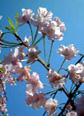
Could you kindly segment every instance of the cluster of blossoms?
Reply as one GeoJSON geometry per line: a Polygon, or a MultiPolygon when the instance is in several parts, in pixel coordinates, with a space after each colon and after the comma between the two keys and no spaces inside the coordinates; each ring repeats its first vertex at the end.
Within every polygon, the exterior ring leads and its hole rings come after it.
{"type": "Polygon", "coordinates": [[[68,69],[70,77],[70,79],[71,79],[73,83],[79,82],[84,83],[84,65],[81,63],[79,63],[75,65],[73,64],[69,65],[68,69]]]}
{"type": "Polygon", "coordinates": [[[0,95],[0,112],[2,112],[4,114],[6,115],[4,116],[8,116],[8,114],[5,114],[7,111],[6,106],[6,98],[3,97],[3,95],[0,95]]]}
{"type": "MultiPolygon", "coordinates": [[[[22,40],[16,32],[16,30],[13,30],[14,28],[13,26],[12,30],[12,31],[8,28],[6,27],[17,39],[19,43],[18,44],[13,43],[13,48],[15,44],[15,47],[19,45],[19,47],[15,48],[14,51],[10,50],[8,56],[4,56],[3,62],[0,65],[0,93],[5,95],[5,91],[6,87],[5,86],[7,82],[11,85],[16,85],[16,82],[21,82],[26,81],[26,102],[27,106],[32,106],[32,108],[37,109],[44,107],[46,112],[48,113],[48,116],[56,116],[57,114],[56,108],[60,108],[61,110],[62,114],[60,113],[59,112],[59,116],[63,115],[70,116],[82,116],[84,115],[83,106],[84,101],[84,97],[82,94],[82,98],[78,98],[74,101],[73,102],[73,98],[76,94],[76,92],[81,83],[84,83],[84,62],[78,63],[74,65],[75,64],[70,64],[66,70],[67,70],[69,78],[74,85],[76,89],[75,91],[74,87],[71,87],[70,94],[67,89],[64,89],[64,85],[67,81],[66,75],[65,74],[61,75],[59,74],[64,62],[70,60],[75,57],[79,50],[75,48],[73,44],[71,44],[68,46],[61,45],[61,46],[57,51],[63,58],[64,56],[64,60],[60,67],[58,71],[53,70],[55,69],[50,68],[49,62],[45,61],[45,62],[38,56],[41,52],[38,48],[36,44],[42,39],[45,39],[46,35],[50,41],[51,39],[53,44],[55,39],[59,40],[59,41],[63,39],[63,33],[66,29],[65,24],[57,17],[52,18],[53,14],[50,10],[49,13],[46,8],[44,8],[40,7],[36,16],[35,15],[31,9],[22,9],[23,14],[16,17],[16,21],[20,22],[22,26],[26,23],[30,26],[31,34],[31,36],[27,37],[29,38],[25,37],[25,41],[22,40]],[[30,66],[23,66],[22,61],[26,60],[24,59],[27,58],[27,64],[31,63],[31,66],[34,62],[38,61],[49,71],[46,75],[52,88],[54,88],[54,94],[52,91],[48,92],[41,92],[40,90],[44,88],[44,84],[41,82],[39,74],[38,75],[35,71],[31,74],[30,70],[31,72],[30,66]],[[71,109],[69,109],[64,106],[64,108],[60,107],[57,100],[56,101],[55,97],[58,91],[63,91],[69,99],[69,103],[71,107],[71,109]],[[33,39],[31,25],[33,25],[37,28],[36,33],[34,38],[33,39]],[[42,38],[41,38],[35,43],[37,36],[38,33],[42,34],[42,38]],[[49,98],[44,95],[51,94],[50,96],[54,96],[51,98],[52,97],[49,98]],[[14,78],[14,74],[17,75],[17,78],[14,78]],[[74,109],[74,105],[75,105],[75,112],[74,109]],[[28,49],[26,53],[26,48],[28,49]],[[63,110],[66,112],[62,112],[63,110]],[[31,43],[29,42],[32,41],[31,43]]],[[[7,112],[6,105],[6,98],[3,97],[3,95],[0,95],[0,111],[3,113],[7,112]]],[[[0,45],[6,45],[1,43],[5,42],[12,44],[10,41],[6,41],[4,40],[2,35],[4,35],[2,31],[0,29],[0,45]]],[[[49,60],[50,58],[52,48],[52,44],[51,45],[49,60]]],[[[45,53],[45,45],[44,48],[44,57],[46,56],[45,53]]],[[[2,16],[0,16],[1,20],[2,16]]],[[[11,28],[12,26],[10,22],[11,28]]]]}
{"type": "Polygon", "coordinates": [[[49,13],[46,8],[39,7],[41,8],[38,9],[38,13],[36,17],[35,15],[31,9],[22,9],[23,14],[20,16],[16,18],[18,22],[22,23],[23,24],[28,23],[33,24],[33,25],[38,27],[39,31],[39,33],[42,33],[43,35],[47,35],[50,40],[54,41],[54,39],[62,40],[63,39],[63,35],[62,31],[65,31],[66,30],[65,25],[62,21],[61,23],[61,20],[57,17],[56,17],[52,20],[53,13],[50,11],[49,13]]]}
{"type": "Polygon", "coordinates": [[[63,86],[66,82],[66,80],[65,75],[59,75],[55,70],[51,69],[50,69],[48,74],[47,75],[48,78],[50,83],[52,84],[50,85],[54,88],[57,87],[58,88],[62,88],[63,86]]]}
{"type": "Polygon", "coordinates": [[[76,53],[78,53],[80,51],[76,49],[72,43],[71,45],[67,46],[61,45],[61,48],[58,49],[58,53],[62,55],[60,56],[66,57],[64,58],[68,61],[74,57],[76,57],[76,53]]]}
{"type": "MultiPolygon", "coordinates": [[[[38,93],[38,90],[44,88],[43,83],[40,81],[39,76],[36,72],[33,72],[32,76],[30,73],[30,71],[31,71],[29,67],[27,66],[23,67],[20,61],[25,57],[22,56],[25,56],[23,51],[24,47],[23,46],[15,48],[14,52],[10,51],[8,56],[5,56],[4,59],[4,64],[3,66],[2,64],[0,69],[4,69],[4,73],[1,72],[0,75],[2,81],[4,82],[8,82],[10,84],[15,84],[15,81],[23,82],[21,81],[25,80],[27,84],[26,85],[27,88],[26,93],[26,103],[28,106],[32,106],[35,109],[37,109],[41,107],[45,107],[47,113],[50,115],[53,113],[55,113],[56,107],[57,109],[58,104],[57,100],[53,99],[49,98],[51,99],[49,99],[45,97],[45,93],[43,92],[38,93]],[[14,73],[20,76],[17,77],[17,79],[12,77],[12,73],[13,75],[14,73]],[[48,105],[51,104],[51,107],[48,105]],[[54,106],[54,110],[53,108],[54,106]],[[3,68],[4,67],[6,68],[3,68]]],[[[32,50],[31,53],[29,53],[31,57],[31,58],[33,58],[32,56],[35,56],[33,55],[32,55],[32,50]]],[[[6,89],[1,88],[2,91],[3,89],[3,91],[6,89]]],[[[34,54],[34,51],[33,53],[34,54]]],[[[2,82],[1,83],[2,85],[2,82]]]]}

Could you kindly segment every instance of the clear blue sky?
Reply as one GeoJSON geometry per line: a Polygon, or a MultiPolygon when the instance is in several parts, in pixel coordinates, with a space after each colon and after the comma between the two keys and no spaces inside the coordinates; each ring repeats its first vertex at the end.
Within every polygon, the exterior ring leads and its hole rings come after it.
{"type": "MultiPolygon", "coordinates": [[[[31,9],[36,13],[38,8],[41,7],[46,7],[48,10],[53,12],[53,16],[57,16],[58,17],[64,22],[66,26],[66,30],[64,34],[64,38],[62,42],[57,41],[55,42],[53,51],[51,61],[51,67],[55,69],[58,69],[63,59],[61,56],[56,53],[56,51],[60,46],[60,44],[68,45],[70,44],[74,44],[76,48],[78,48],[82,54],[83,53],[84,53],[84,16],[84,0],[0,0],[0,15],[4,16],[3,17],[1,21],[1,25],[7,26],[8,23],[7,18],[9,15],[14,22],[14,16],[17,11],[19,13],[17,14],[22,14],[21,9],[23,8],[27,9],[31,9]],[[54,55],[55,53],[56,55],[56,56],[54,55]]],[[[35,111],[34,109],[33,111],[31,107],[26,106],[25,99],[25,91],[26,89],[25,82],[21,83],[19,83],[15,86],[11,86],[7,85],[7,94],[8,98],[7,105],[8,111],[10,116],[42,116],[44,110],[42,109],[35,111]]],[[[39,73],[41,78],[42,78],[41,80],[46,83],[47,83],[48,80],[45,81],[45,76],[47,73],[46,69],[44,69],[40,64],[36,64],[36,66],[34,65],[32,66],[33,70],[39,73]],[[41,69],[43,68],[43,72],[41,69]],[[44,75],[43,73],[44,71],[44,75]]],[[[20,35],[22,37],[26,36],[25,35],[29,36],[26,29],[26,32],[24,31],[21,32],[20,35]]],[[[4,49],[4,53],[3,50],[1,56],[6,53],[7,50],[4,49]]],[[[73,63],[78,59],[74,59],[70,61],[73,63]]],[[[48,49],[49,45],[51,43],[47,43],[47,47],[48,49]]],[[[70,62],[69,62],[64,66],[68,66],[69,63],[70,65],[70,62]]],[[[43,45],[39,44],[39,47],[43,45]]],[[[47,88],[46,90],[48,90],[47,88]]],[[[22,30],[22,27],[21,28],[22,30]]]]}

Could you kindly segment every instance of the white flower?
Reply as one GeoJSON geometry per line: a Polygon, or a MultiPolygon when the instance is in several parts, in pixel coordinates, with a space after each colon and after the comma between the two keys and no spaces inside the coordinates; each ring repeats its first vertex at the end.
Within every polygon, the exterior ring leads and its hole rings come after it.
{"type": "Polygon", "coordinates": [[[40,52],[39,50],[38,52],[38,47],[36,46],[30,46],[28,50],[28,59],[27,63],[34,62],[40,52]]]}
{"type": "Polygon", "coordinates": [[[58,105],[58,101],[55,99],[50,98],[50,99],[47,100],[45,104],[45,108],[47,113],[48,113],[48,116],[50,116],[54,114],[56,114],[56,109],[58,105]]]}
{"type": "Polygon", "coordinates": [[[61,56],[65,57],[65,58],[67,61],[73,58],[74,57],[76,57],[76,53],[78,53],[80,51],[76,49],[73,44],[71,44],[68,46],[61,45],[61,49],[60,47],[57,51],[60,55],[61,53],[61,56]]]}
{"type": "Polygon", "coordinates": [[[22,11],[23,13],[21,17],[21,15],[17,17],[16,16],[17,21],[22,23],[23,24],[27,23],[27,22],[33,18],[34,14],[32,10],[30,9],[24,9],[23,7],[22,11]]]}
{"type": "Polygon", "coordinates": [[[50,69],[48,74],[47,75],[47,76],[52,87],[55,88],[55,87],[62,88],[66,81],[65,75],[59,75],[55,70],[51,69],[50,69]]]}
{"type": "Polygon", "coordinates": [[[77,116],[77,112],[73,111],[72,111],[68,113],[67,112],[66,116],[77,116]]]}
{"type": "Polygon", "coordinates": [[[68,68],[70,76],[70,80],[71,79],[73,83],[78,82],[83,82],[84,84],[84,66],[80,63],[79,63],[75,65],[73,64],[69,65],[68,68]]]}
{"type": "Polygon", "coordinates": [[[52,17],[52,15],[53,15],[51,11],[48,12],[46,8],[39,7],[37,17],[32,19],[32,22],[31,23],[35,26],[41,26],[42,27],[44,25],[46,21],[50,21],[52,17]]]}

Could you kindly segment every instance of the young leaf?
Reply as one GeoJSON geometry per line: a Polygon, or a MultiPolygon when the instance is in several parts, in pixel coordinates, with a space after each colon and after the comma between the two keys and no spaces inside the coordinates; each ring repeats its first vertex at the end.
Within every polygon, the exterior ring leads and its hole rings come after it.
{"type": "MultiPolygon", "coordinates": [[[[15,23],[15,27],[17,30],[18,23],[17,19],[15,23]]],[[[16,12],[15,18],[18,17],[18,13],[16,12]]]]}
{"type": "Polygon", "coordinates": [[[16,11],[15,18],[18,17],[18,13],[16,11]]]}
{"type": "Polygon", "coordinates": [[[11,31],[11,27],[3,27],[6,29],[10,31],[11,31]]]}
{"type": "Polygon", "coordinates": [[[8,21],[13,30],[15,30],[15,28],[13,24],[13,23],[9,17],[8,16],[8,21]]]}

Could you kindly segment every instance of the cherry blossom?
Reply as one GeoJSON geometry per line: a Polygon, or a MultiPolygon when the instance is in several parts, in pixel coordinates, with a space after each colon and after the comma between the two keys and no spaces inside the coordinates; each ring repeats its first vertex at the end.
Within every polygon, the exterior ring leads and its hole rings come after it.
{"type": "Polygon", "coordinates": [[[65,25],[62,21],[61,23],[61,20],[57,17],[54,18],[54,20],[51,19],[53,14],[52,14],[51,10],[49,13],[46,8],[44,8],[40,7],[38,10],[38,12],[37,17],[31,20],[31,22],[34,26],[38,26],[39,28],[39,32],[48,36],[49,39],[53,41],[55,39],[62,40],[63,39],[63,35],[62,31],[65,31],[66,30],[65,25]]]}
{"type": "Polygon", "coordinates": [[[30,9],[24,9],[23,7],[22,12],[23,12],[22,16],[20,16],[16,17],[17,21],[23,24],[27,23],[30,19],[31,20],[34,15],[33,11],[30,9]]]}
{"type": "Polygon", "coordinates": [[[51,85],[51,86],[55,88],[55,87],[62,88],[62,87],[65,83],[66,82],[65,75],[59,75],[55,70],[51,69],[50,69],[48,74],[47,75],[48,78],[51,85]]]}
{"type": "MultiPolygon", "coordinates": [[[[13,50],[14,51],[10,50],[8,56],[4,56],[4,59],[0,61],[0,111],[4,116],[8,116],[6,106],[6,102],[7,98],[6,93],[6,83],[10,84],[11,85],[16,85],[16,83],[25,81],[26,83],[26,106],[30,106],[34,109],[45,108],[45,110],[43,116],[47,113],[48,116],[54,116],[58,115],[63,116],[61,115],[72,116],[83,116],[84,114],[84,99],[83,90],[78,90],[82,83],[84,83],[84,62],[80,62],[84,56],[83,54],[80,54],[81,58],[77,61],[75,65],[74,64],[70,64],[67,69],[63,68],[68,71],[67,78],[68,76],[70,80],[71,78],[72,83],[74,86],[70,85],[72,86],[68,89],[65,84],[65,87],[64,85],[66,82],[66,78],[64,73],[64,75],[60,75],[59,73],[65,61],[68,61],[75,57],[79,50],[75,48],[73,44],[68,45],[70,46],[61,45],[61,46],[57,51],[64,59],[57,73],[55,69],[51,69],[51,63],[49,62],[51,57],[52,48],[52,44],[48,53],[49,54],[48,61],[48,63],[46,55],[47,55],[46,51],[45,40],[44,43],[44,60],[39,56],[38,56],[41,52],[36,45],[38,45],[37,43],[41,42],[41,40],[45,38],[46,40],[46,37],[53,42],[56,40],[60,40],[59,41],[63,40],[64,33],[63,33],[66,29],[64,22],[63,23],[59,17],[54,17],[52,20],[53,13],[45,8],[39,7],[37,13],[36,17],[31,9],[22,9],[22,15],[17,16],[16,18],[16,22],[14,26],[13,23],[11,19],[9,21],[10,27],[4,26],[4,29],[8,29],[8,31],[2,32],[0,29],[0,46],[2,49],[6,47],[7,48],[18,46],[13,50]],[[37,61],[42,64],[42,66],[46,68],[48,72],[49,73],[45,76],[48,78],[50,86],[42,83],[39,74],[36,72],[29,72],[31,71],[30,66],[32,67],[32,63],[34,65],[37,61]],[[17,29],[18,24],[17,21],[21,23],[21,25],[22,25],[26,23],[29,25],[30,29],[31,36],[27,37],[28,36],[25,36],[24,40],[18,35],[17,34],[18,30],[17,29]],[[13,42],[13,44],[10,40],[6,40],[2,38],[2,33],[3,35],[5,34],[6,35],[7,33],[11,34],[11,33],[16,37],[17,43],[13,42]],[[65,103],[63,102],[59,104],[58,105],[58,101],[55,98],[59,91],[61,91],[61,93],[65,94],[66,98],[65,103]],[[38,92],[44,88],[46,90],[43,86],[49,87],[49,91],[47,92],[38,92]],[[37,29],[33,31],[32,25],[37,27],[37,29]],[[76,97],[81,94],[81,98],[76,98],[76,97]],[[61,110],[57,112],[57,108],[61,109],[61,110]],[[50,98],[45,97],[47,94],[50,98]],[[23,61],[27,61],[28,62],[23,62],[23,61]],[[76,109],[75,110],[75,111],[72,110],[76,109]],[[26,59],[23,58],[28,58],[26,59]]],[[[0,16],[0,21],[2,17],[3,16],[0,16]]],[[[3,28],[2,25],[1,28],[3,28]]]]}
{"type": "Polygon", "coordinates": [[[50,10],[49,13],[46,8],[39,7],[37,17],[32,19],[31,23],[35,26],[37,26],[42,27],[45,23],[46,22],[51,20],[53,14],[50,10]]]}
{"type": "Polygon", "coordinates": [[[25,54],[23,51],[25,47],[23,46],[22,46],[15,48],[15,50],[13,56],[17,58],[17,60],[21,61],[26,55],[25,54]]]}
{"type": "Polygon", "coordinates": [[[7,82],[12,85],[15,85],[15,80],[14,80],[12,75],[9,69],[8,68],[9,65],[2,65],[2,68],[0,68],[1,69],[3,70],[0,70],[0,73],[1,85],[2,83],[4,88],[6,86],[4,85],[6,81],[7,82]]]}
{"type": "Polygon", "coordinates": [[[43,83],[40,81],[39,76],[36,72],[33,72],[33,73],[30,78],[31,78],[31,79],[27,81],[27,91],[25,92],[31,92],[31,94],[33,94],[39,90],[40,89],[44,88],[43,83]]]}
{"type": "Polygon", "coordinates": [[[61,45],[61,48],[58,49],[58,53],[62,55],[61,56],[65,57],[65,58],[67,61],[73,59],[71,58],[76,57],[76,53],[78,53],[80,51],[76,49],[73,44],[71,44],[68,46],[61,45]]]}
{"type": "Polygon", "coordinates": [[[24,52],[23,53],[23,49],[26,48],[24,46],[20,46],[20,47],[15,48],[14,53],[11,49],[8,56],[4,56],[4,64],[11,64],[11,62],[14,66],[15,65],[20,61],[26,56],[24,52]]]}
{"type": "Polygon", "coordinates": [[[27,39],[27,36],[25,36],[25,44],[29,46],[30,46],[30,42],[32,39],[32,37],[30,35],[27,39]]]}
{"type": "Polygon", "coordinates": [[[4,95],[0,95],[0,112],[4,112],[3,113],[7,112],[6,105],[6,99],[2,96],[4,95]]]}
{"type": "Polygon", "coordinates": [[[3,93],[4,91],[5,89],[6,91],[5,81],[1,80],[0,81],[1,81],[0,84],[0,92],[3,93]]]}
{"type": "Polygon", "coordinates": [[[44,93],[42,92],[38,93],[35,93],[33,96],[29,93],[26,94],[26,104],[29,106],[31,106],[35,109],[39,109],[40,107],[44,107],[45,105],[45,101],[46,103],[47,99],[48,98],[44,97],[44,93]]]}
{"type": "Polygon", "coordinates": [[[70,75],[70,79],[71,79],[73,83],[78,82],[84,82],[84,66],[80,63],[79,63],[75,65],[73,64],[69,65],[68,67],[68,71],[70,75]]]}
{"type": "Polygon", "coordinates": [[[73,111],[72,111],[68,113],[67,112],[66,116],[77,116],[77,112],[73,111]]]}
{"type": "Polygon", "coordinates": [[[26,67],[22,67],[19,71],[19,75],[20,74],[18,78],[17,77],[17,81],[21,81],[20,82],[24,80],[30,80],[31,79],[30,74],[29,70],[30,71],[31,71],[30,68],[25,66],[26,67]]]}
{"type": "Polygon", "coordinates": [[[39,50],[38,52],[38,47],[36,46],[30,46],[28,50],[28,59],[27,63],[34,62],[40,52],[39,50]]]}
{"type": "Polygon", "coordinates": [[[55,99],[50,98],[46,101],[45,106],[46,111],[48,114],[48,116],[55,115],[56,113],[56,109],[58,105],[58,101],[55,99]]]}
{"type": "Polygon", "coordinates": [[[61,22],[60,18],[58,17],[54,17],[54,21],[57,23],[57,27],[59,27],[61,31],[65,31],[66,29],[64,22],[61,22]]]}
{"type": "Polygon", "coordinates": [[[60,29],[57,25],[56,21],[52,20],[47,22],[43,25],[44,26],[39,28],[41,29],[39,29],[41,33],[46,34],[48,36],[49,40],[55,41],[54,40],[54,39],[61,40],[63,39],[63,34],[60,29]]]}

